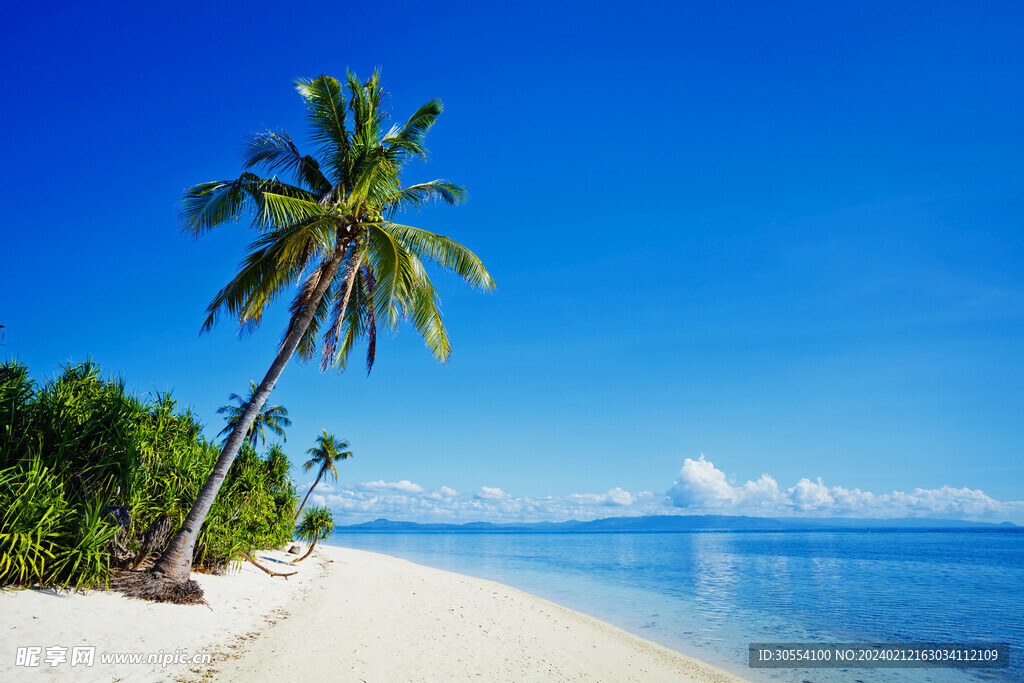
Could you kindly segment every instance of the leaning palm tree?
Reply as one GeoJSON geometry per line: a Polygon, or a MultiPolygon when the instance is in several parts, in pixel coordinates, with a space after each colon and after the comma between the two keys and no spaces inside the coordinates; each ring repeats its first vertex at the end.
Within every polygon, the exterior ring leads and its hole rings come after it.
{"type": "Polygon", "coordinates": [[[308,472],[315,466],[320,465],[317,477],[304,498],[296,515],[295,522],[297,523],[304,507],[313,491],[325,473],[330,475],[336,482],[338,477],[336,462],[352,457],[354,453],[344,450],[350,448],[349,442],[344,439],[338,440],[324,430],[322,434],[317,439],[317,446],[309,449],[305,452],[312,456],[303,466],[303,471],[308,472]]]}
{"type": "Polygon", "coordinates": [[[366,340],[368,372],[373,366],[378,332],[392,333],[402,320],[410,320],[438,361],[446,361],[452,349],[440,315],[438,295],[423,264],[429,261],[456,273],[478,289],[493,289],[493,280],[477,256],[452,239],[395,221],[396,214],[437,200],[453,206],[465,200],[465,189],[443,179],[403,186],[400,175],[408,160],[427,157],[423,139],[442,111],[442,102],[433,98],[420,107],[406,122],[389,127],[378,72],[363,83],[349,73],[344,84],[327,76],[297,81],[297,89],[306,104],[306,120],[318,157],[302,154],[287,132],[266,131],[249,137],[243,142],[245,171],[236,179],[201,183],[184,192],[181,216],[184,229],[199,237],[219,225],[250,216],[257,235],[235,277],[211,300],[203,330],[210,330],[224,311],[237,320],[243,332],[258,327],[266,306],[294,282],[298,290],[291,303],[291,317],[275,359],[225,443],[213,471],[175,537],[152,570],[150,593],[179,594],[188,582],[194,545],[202,524],[248,430],[293,354],[311,360],[321,337],[321,369],[344,369],[355,341],[366,340]],[[266,179],[247,170],[258,165],[273,175],[266,179]],[[292,183],[279,179],[277,173],[291,176],[292,183]]]}
{"type": "MultiPolygon", "coordinates": [[[[246,441],[255,449],[258,443],[265,443],[265,430],[269,430],[286,441],[285,434],[285,428],[291,426],[287,409],[281,406],[264,404],[256,414],[247,432],[246,441]]],[[[229,436],[235,426],[241,419],[247,406],[252,400],[257,388],[255,382],[250,379],[250,392],[248,398],[244,399],[237,394],[233,393],[229,396],[229,401],[236,401],[238,405],[225,405],[217,410],[217,414],[226,414],[227,425],[217,436],[229,436]]]]}
{"type": "Polygon", "coordinates": [[[330,536],[336,530],[331,510],[326,507],[313,507],[308,510],[303,518],[302,523],[296,528],[296,537],[311,544],[305,555],[295,560],[291,564],[299,562],[307,558],[312,552],[317,542],[330,536]]]}

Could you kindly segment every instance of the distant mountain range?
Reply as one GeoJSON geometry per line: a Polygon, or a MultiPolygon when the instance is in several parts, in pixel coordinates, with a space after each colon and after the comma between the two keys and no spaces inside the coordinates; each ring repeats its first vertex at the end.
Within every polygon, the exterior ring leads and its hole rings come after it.
{"type": "Polygon", "coordinates": [[[421,531],[568,531],[591,532],[633,531],[642,532],[704,530],[768,531],[773,530],[819,530],[924,529],[974,528],[981,529],[1014,529],[1021,528],[1011,522],[989,523],[958,520],[915,518],[888,519],[840,518],[771,518],[713,515],[656,515],[658,516],[615,517],[583,522],[574,520],[560,523],[526,523],[496,524],[485,522],[474,522],[462,524],[421,523],[380,519],[359,524],[337,527],[338,532],[421,531]]]}

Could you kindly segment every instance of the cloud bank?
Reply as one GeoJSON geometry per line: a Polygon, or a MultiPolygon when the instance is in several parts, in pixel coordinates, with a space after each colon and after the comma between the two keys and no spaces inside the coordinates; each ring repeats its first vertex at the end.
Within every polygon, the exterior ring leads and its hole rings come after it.
{"type": "Polygon", "coordinates": [[[980,490],[944,486],[938,489],[915,488],[910,492],[895,491],[881,494],[838,486],[826,486],[820,477],[813,481],[804,477],[788,489],[781,489],[775,479],[765,473],[757,481],[748,481],[741,486],[734,486],[728,482],[724,473],[702,455],[698,460],[686,459],[677,479],[667,493],[671,505],[678,509],[778,516],[840,516],[878,518],[931,517],[978,519],[1019,517],[1024,511],[1024,501],[1001,502],[990,497],[980,490]]]}
{"type": "Polygon", "coordinates": [[[380,518],[426,522],[460,523],[478,521],[497,523],[586,520],[618,516],[680,514],[713,514],[767,516],[898,518],[923,517],[996,521],[1024,519],[1024,501],[999,502],[979,490],[949,487],[880,493],[826,485],[821,478],[803,478],[785,489],[768,473],[739,485],[730,482],[722,471],[702,455],[697,459],[686,459],[676,479],[662,496],[649,491],[631,492],[616,486],[603,493],[574,493],[561,496],[520,497],[494,486],[481,486],[471,493],[461,493],[447,486],[432,490],[408,480],[367,482],[342,488],[321,484],[310,498],[314,504],[331,506],[339,524],[350,524],[380,518]]]}
{"type": "Polygon", "coordinates": [[[666,514],[664,501],[650,492],[630,493],[617,486],[604,493],[571,494],[566,496],[516,497],[497,487],[480,486],[474,493],[462,494],[446,485],[432,491],[409,481],[389,482],[375,481],[342,488],[320,484],[309,500],[315,505],[327,505],[335,511],[337,524],[350,524],[380,518],[426,522],[458,523],[480,521],[496,523],[588,520],[612,516],[650,514],[666,514]]]}

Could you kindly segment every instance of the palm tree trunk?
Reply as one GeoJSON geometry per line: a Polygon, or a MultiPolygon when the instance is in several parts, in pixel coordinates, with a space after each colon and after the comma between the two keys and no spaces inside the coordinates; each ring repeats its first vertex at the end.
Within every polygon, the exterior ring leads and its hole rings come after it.
{"type": "Polygon", "coordinates": [[[277,356],[227,440],[211,474],[203,486],[197,498],[181,527],[152,569],[153,575],[178,583],[189,581],[195,544],[201,527],[228,472],[256,416],[265,403],[282,372],[293,354],[310,323],[317,307],[341,263],[347,245],[339,243],[325,270],[314,288],[309,301],[296,318],[277,356]]]}
{"type": "Polygon", "coordinates": [[[322,464],[322,465],[317,478],[305,496],[297,512],[294,523],[297,524],[299,520],[302,511],[309,497],[322,477],[325,470],[326,463],[322,464]]]}
{"type": "Polygon", "coordinates": [[[272,577],[276,576],[286,578],[299,572],[280,573],[269,569],[258,563],[254,560],[251,553],[245,553],[244,555],[249,562],[272,577]]]}
{"type": "Polygon", "coordinates": [[[288,564],[294,564],[300,562],[308,557],[313,551],[317,541],[313,541],[306,553],[302,557],[292,561],[292,562],[288,564]]]}

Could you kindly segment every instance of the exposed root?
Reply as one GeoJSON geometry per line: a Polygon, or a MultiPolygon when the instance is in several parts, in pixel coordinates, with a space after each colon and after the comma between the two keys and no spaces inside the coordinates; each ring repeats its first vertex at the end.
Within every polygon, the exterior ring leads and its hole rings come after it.
{"type": "Polygon", "coordinates": [[[209,606],[204,597],[202,589],[196,581],[190,579],[183,583],[178,582],[147,572],[134,572],[113,570],[111,573],[110,588],[129,597],[157,602],[168,602],[178,604],[204,604],[209,606]]]}

